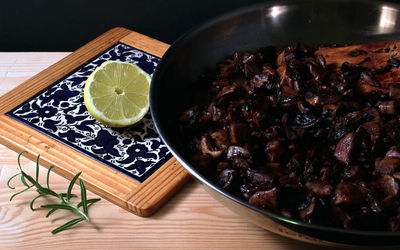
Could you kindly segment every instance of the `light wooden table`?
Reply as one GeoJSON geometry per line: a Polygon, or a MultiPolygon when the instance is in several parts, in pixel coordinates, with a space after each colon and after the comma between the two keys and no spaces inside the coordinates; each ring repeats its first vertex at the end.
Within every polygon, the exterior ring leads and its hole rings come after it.
{"type": "MultiPolygon", "coordinates": [[[[321,249],[319,247],[283,238],[262,229],[242,219],[216,201],[204,191],[200,184],[190,181],[165,205],[151,217],[143,218],[130,213],[104,199],[89,208],[89,212],[91,219],[91,223],[80,223],[76,228],[53,235],[49,231],[64,223],[70,218],[68,213],[57,212],[45,219],[46,210],[32,212],[29,208],[29,202],[37,192],[29,191],[10,202],[9,198],[14,193],[6,185],[7,180],[17,172],[17,153],[12,151],[0,144],[0,249],[70,249],[159,248],[184,248],[188,249],[211,248],[233,248],[248,249],[252,248],[273,249],[321,249]]],[[[40,71],[69,54],[65,52],[54,53],[46,53],[0,53],[0,96],[40,71]]],[[[65,192],[68,186],[69,181],[53,173],[50,183],[53,189],[58,192],[65,192]]],[[[34,174],[34,163],[28,159],[22,158],[22,166],[29,174],[34,174]]],[[[46,169],[40,166],[41,181],[45,180],[46,169]]],[[[22,185],[17,179],[12,183],[18,190],[22,190],[22,185]]],[[[94,198],[98,195],[88,192],[88,198],[94,198]]],[[[79,188],[75,186],[75,193],[79,193],[79,188]]]]}

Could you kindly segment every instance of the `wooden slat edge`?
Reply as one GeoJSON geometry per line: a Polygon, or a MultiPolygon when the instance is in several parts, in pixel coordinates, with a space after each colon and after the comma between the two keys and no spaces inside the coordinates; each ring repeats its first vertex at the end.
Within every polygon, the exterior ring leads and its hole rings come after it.
{"type": "Polygon", "coordinates": [[[173,157],[157,170],[157,171],[125,197],[128,209],[141,216],[148,216],[152,214],[180,188],[190,177],[189,173],[184,168],[174,157],[173,157]]]}
{"type": "Polygon", "coordinates": [[[40,163],[46,167],[55,166],[54,171],[63,176],[70,179],[81,170],[82,172],[80,178],[84,181],[88,189],[105,198],[117,204],[122,207],[126,208],[126,202],[123,198],[140,183],[111,168],[106,166],[99,162],[76,151],[76,150],[65,145],[5,115],[0,115],[0,143],[13,150],[19,153],[24,150],[28,151],[27,157],[33,160],[40,154],[40,163]]]}
{"type": "Polygon", "coordinates": [[[71,72],[83,64],[109,47],[117,42],[128,34],[133,32],[125,28],[117,27],[106,32],[102,35],[93,40],[58,62],[29,79],[11,91],[0,97],[0,115],[5,113],[53,83],[71,72]]]}
{"type": "Polygon", "coordinates": [[[132,31],[131,33],[121,39],[120,42],[122,42],[132,46],[136,48],[147,52],[158,57],[162,57],[163,55],[169,47],[169,45],[167,44],[139,33],[132,31]]]}

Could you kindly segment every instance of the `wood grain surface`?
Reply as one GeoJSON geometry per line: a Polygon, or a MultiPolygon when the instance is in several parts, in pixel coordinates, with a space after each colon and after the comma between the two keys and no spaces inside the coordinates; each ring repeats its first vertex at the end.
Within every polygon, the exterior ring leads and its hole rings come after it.
{"type": "MultiPolygon", "coordinates": [[[[50,231],[70,219],[70,214],[56,213],[45,219],[46,210],[32,212],[29,208],[29,202],[34,196],[34,191],[18,196],[11,203],[9,199],[14,191],[6,188],[6,181],[16,172],[17,162],[17,153],[0,144],[0,249],[118,249],[165,249],[205,249],[225,248],[250,249],[321,249],[321,247],[286,239],[264,230],[244,220],[216,201],[204,191],[201,185],[193,181],[189,182],[160,209],[157,213],[150,217],[139,217],[103,199],[88,209],[91,219],[91,223],[82,223],[75,228],[56,235],[51,235],[50,231]]],[[[8,90],[52,64],[69,53],[0,53],[0,74],[2,78],[0,96],[8,90]]],[[[58,192],[65,192],[68,186],[69,181],[56,174],[52,174],[50,183],[51,187],[58,192]]],[[[23,168],[33,175],[34,172],[34,162],[22,157],[23,168]]],[[[45,178],[46,168],[41,166],[40,170],[41,180],[45,178]]],[[[16,180],[12,184],[16,186],[16,190],[21,190],[22,184],[16,180]]],[[[93,192],[88,192],[88,198],[98,198],[93,192]]],[[[79,189],[75,187],[76,194],[79,189]]]]}

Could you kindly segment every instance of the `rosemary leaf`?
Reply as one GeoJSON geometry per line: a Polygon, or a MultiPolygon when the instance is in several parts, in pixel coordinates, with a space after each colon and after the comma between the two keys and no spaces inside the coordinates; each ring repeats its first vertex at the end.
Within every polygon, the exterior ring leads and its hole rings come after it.
{"type": "Polygon", "coordinates": [[[21,177],[21,181],[27,188],[29,186],[26,181],[25,178],[25,177],[22,173],[21,175],[20,179],[21,177]]]}
{"type": "Polygon", "coordinates": [[[23,171],[20,162],[20,158],[22,154],[27,151],[22,151],[18,156],[17,163],[18,161],[18,171],[20,172],[12,176],[7,182],[7,186],[11,189],[16,189],[10,185],[11,180],[20,175],[21,175],[21,182],[26,188],[14,194],[10,197],[10,201],[16,196],[24,192],[33,187],[36,187],[36,191],[40,194],[31,200],[30,204],[30,208],[33,212],[38,209],[34,207],[34,203],[38,198],[43,197],[49,195],[57,198],[61,200],[61,204],[48,204],[42,205],[39,207],[50,209],[46,216],[49,217],[53,213],[59,209],[67,210],[72,211],[78,213],[81,217],[72,220],[57,228],[52,231],[53,234],[57,233],[69,228],[78,223],[85,220],[89,221],[88,210],[88,206],[100,200],[101,199],[91,199],[87,200],[85,184],[80,179],[81,197],[81,201],[76,205],[72,204],[69,200],[73,197],[77,197],[77,195],[71,193],[73,186],[79,177],[81,173],[81,171],[73,177],[69,185],[66,193],[61,193],[59,194],[50,189],[49,180],[50,172],[53,166],[49,167],[46,180],[47,188],[40,185],[38,181],[39,177],[39,161],[40,155],[37,156],[36,163],[36,170],[35,179],[23,171]],[[78,209],[82,207],[83,210],[78,209]]]}
{"type": "MultiPolygon", "coordinates": [[[[96,202],[102,200],[98,198],[96,199],[90,199],[86,201],[87,206],[88,206],[96,202]]],[[[77,205],[78,208],[82,206],[82,202],[79,202],[77,205]]]]}
{"type": "Polygon", "coordinates": [[[54,209],[52,208],[58,209],[62,209],[74,211],[77,209],[73,207],[68,205],[60,204],[47,204],[45,205],[41,205],[42,208],[49,208],[54,209]]]}
{"type": "Polygon", "coordinates": [[[18,166],[20,170],[22,170],[20,162],[20,158],[23,153],[29,153],[26,151],[21,151],[23,152],[19,153],[17,160],[18,166]]]}
{"type": "Polygon", "coordinates": [[[54,196],[57,197],[58,197],[58,194],[55,192],[47,188],[44,188],[42,187],[38,189],[39,193],[41,193],[54,196]]]}
{"type": "Polygon", "coordinates": [[[32,184],[39,188],[41,187],[38,182],[37,182],[29,175],[24,172],[25,171],[20,170],[21,172],[21,176],[25,178],[32,184]]]}
{"type": "Polygon", "coordinates": [[[87,203],[86,194],[86,189],[83,181],[81,180],[80,179],[81,195],[81,201],[84,213],[87,215],[88,215],[87,203]]]}
{"type": "MultiPolygon", "coordinates": [[[[64,198],[67,196],[67,193],[60,193],[59,195],[64,198]]],[[[73,198],[78,196],[74,194],[70,194],[70,198],[73,198]]]]}
{"type": "Polygon", "coordinates": [[[18,173],[16,174],[10,178],[7,182],[7,186],[11,189],[15,189],[15,187],[10,186],[10,184],[11,180],[15,178],[17,176],[21,174],[22,173],[18,173]]]}
{"type": "Polygon", "coordinates": [[[69,202],[71,195],[71,193],[73,186],[81,173],[80,171],[79,173],[74,176],[69,185],[67,193],[67,197],[66,198],[68,202],[69,202]]]}
{"type": "Polygon", "coordinates": [[[85,220],[87,219],[83,217],[79,217],[79,218],[74,219],[55,229],[50,233],[55,234],[64,230],[84,220],[85,220]]]}
{"type": "Polygon", "coordinates": [[[51,166],[48,168],[47,177],[47,182],[46,180],[47,184],[47,188],[50,189],[49,182],[49,178],[51,169],[55,166],[51,166]]]}
{"type": "Polygon", "coordinates": [[[21,181],[24,185],[28,187],[29,186],[26,182],[24,177],[25,177],[26,174],[22,171],[22,169],[20,161],[21,155],[24,153],[29,153],[26,151],[22,151],[18,156],[17,160],[18,166],[18,168],[21,174],[21,181]]]}
{"type": "Polygon", "coordinates": [[[33,185],[31,186],[29,186],[25,189],[14,194],[10,197],[10,201],[12,201],[13,198],[18,195],[24,192],[33,187],[33,185]]]}
{"type": "Polygon", "coordinates": [[[38,182],[39,174],[39,162],[40,154],[38,154],[36,161],[36,177],[35,181],[38,182]]]}
{"type": "Polygon", "coordinates": [[[35,201],[39,198],[44,196],[45,195],[41,194],[37,196],[30,202],[30,208],[33,212],[34,211],[38,209],[33,208],[33,205],[35,201]]]}
{"type": "Polygon", "coordinates": [[[49,211],[46,215],[45,217],[47,218],[48,217],[54,212],[58,209],[52,208],[54,209],[49,210],[49,211]]]}

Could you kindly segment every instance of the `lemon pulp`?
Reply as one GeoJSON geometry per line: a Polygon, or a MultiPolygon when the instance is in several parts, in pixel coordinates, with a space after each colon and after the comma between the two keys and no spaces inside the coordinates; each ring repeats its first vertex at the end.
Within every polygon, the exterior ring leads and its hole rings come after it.
{"type": "Polygon", "coordinates": [[[133,125],[142,119],[149,109],[149,93],[151,77],[139,67],[131,63],[116,61],[106,61],[101,65],[90,75],[86,81],[84,91],[84,102],[89,113],[97,120],[111,127],[124,127],[133,125]]]}

